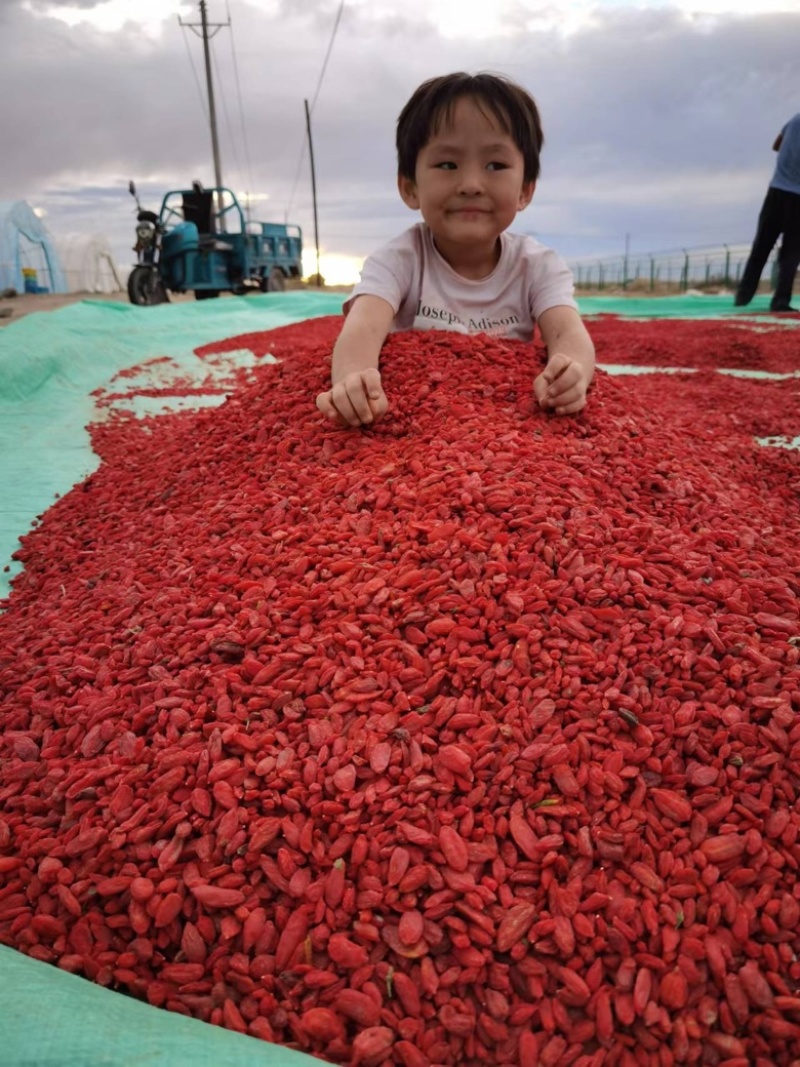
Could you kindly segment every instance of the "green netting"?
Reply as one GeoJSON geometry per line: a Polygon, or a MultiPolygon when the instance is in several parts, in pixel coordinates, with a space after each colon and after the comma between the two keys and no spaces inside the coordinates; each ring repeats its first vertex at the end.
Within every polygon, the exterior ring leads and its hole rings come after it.
{"type": "Polygon", "coordinates": [[[584,316],[590,317],[602,314],[608,314],[639,319],[693,319],[702,320],[722,318],[753,319],[762,323],[800,326],[800,320],[769,313],[770,294],[757,296],[746,308],[736,308],[729,293],[708,295],[697,292],[689,292],[681,295],[663,297],[629,296],[618,294],[606,296],[578,297],[579,308],[584,316]]]}
{"type": "Polygon", "coordinates": [[[321,1061],[316,1058],[176,1014],[155,1008],[0,946],[0,967],[3,994],[0,1015],[0,1061],[7,1067],[320,1067],[321,1061]]]}

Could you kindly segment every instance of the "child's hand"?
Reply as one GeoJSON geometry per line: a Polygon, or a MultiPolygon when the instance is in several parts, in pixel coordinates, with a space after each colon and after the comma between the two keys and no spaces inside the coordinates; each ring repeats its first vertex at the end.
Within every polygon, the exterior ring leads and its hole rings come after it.
{"type": "Polygon", "coordinates": [[[330,389],[317,397],[316,404],[321,413],[331,420],[345,426],[356,427],[362,425],[370,425],[377,421],[388,411],[388,401],[382,387],[380,371],[371,368],[366,370],[349,374],[330,389]]]}
{"type": "Polygon", "coordinates": [[[558,415],[568,415],[577,413],[583,409],[586,403],[586,395],[588,383],[585,371],[581,364],[563,353],[556,352],[550,358],[545,369],[534,381],[534,392],[540,407],[553,411],[558,415]]]}

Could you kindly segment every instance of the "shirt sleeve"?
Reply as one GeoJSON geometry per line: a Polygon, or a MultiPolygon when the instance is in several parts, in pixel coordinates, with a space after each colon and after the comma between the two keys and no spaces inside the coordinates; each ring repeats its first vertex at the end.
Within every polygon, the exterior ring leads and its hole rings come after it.
{"type": "Polygon", "coordinates": [[[577,310],[577,304],[574,298],[574,279],[571,271],[562,258],[552,250],[547,249],[540,257],[532,276],[532,284],[530,294],[530,306],[532,318],[535,322],[548,309],[558,306],[567,306],[577,310]]]}
{"type": "Polygon", "coordinates": [[[378,250],[366,259],[362,267],[360,279],[343,305],[343,313],[347,315],[355,299],[362,295],[370,295],[379,297],[387,301],[393,309],[396,317],[410,291],[414,272],[416,253],[412,231],[408,231],[396,239],[378,250]]]}

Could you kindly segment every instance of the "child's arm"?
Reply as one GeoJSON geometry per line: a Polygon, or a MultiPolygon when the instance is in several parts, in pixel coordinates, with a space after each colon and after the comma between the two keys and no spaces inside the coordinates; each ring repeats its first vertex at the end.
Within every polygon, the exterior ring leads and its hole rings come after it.
{"type": "Polygon", "coordinates": [[[547,367],[534,381],[534,392],[539,405],[560,415],[574,414],[582,410],[586,403],[586,393],[594,375],[595,355],[593,343],[577,311],[567,306],[557,306],[547,310],[539,317],[538,325],[548,353],[547,367]]]}
{"type": "Polygon", "coordinates": [[[378,369],[381,349],[393,322],[395,313],[391,305],[380,297],[364,294],[355,300],[348,314],[333,350],[331,376],[331,389],[317,396],[317,407],[327,418],[353,427],[374,422],[381,418],[388,408],[388,402],[382,387],[380,373],[378,369]]]}

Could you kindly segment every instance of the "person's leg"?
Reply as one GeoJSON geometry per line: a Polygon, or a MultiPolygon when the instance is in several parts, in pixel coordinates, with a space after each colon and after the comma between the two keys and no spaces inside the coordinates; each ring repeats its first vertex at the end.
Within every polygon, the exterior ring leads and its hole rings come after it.
{"type": "Polygon", "coordinates": [[[778,255],[778,272],[776,284],[770,307],[774,311],[782,311],[791,310],[792,288],[800,260],[800,194],[784,192],[784,210],[783,237],[778,255]]]}
{"type": "Polygon", "coordinates": [[[766,262],[782,230],[782,202],[778,194],[782,191],[769,187],[759,217],[757,230],[751,251],[738,286],[734,302],[738,306],[749,304],[756,292],[766,262]]]}

